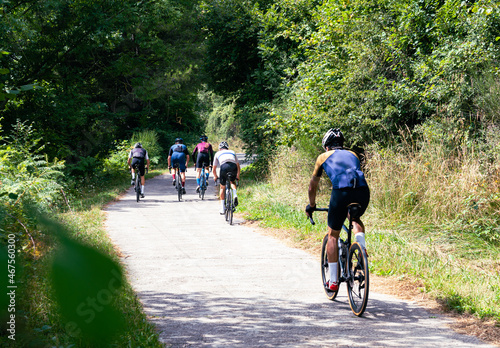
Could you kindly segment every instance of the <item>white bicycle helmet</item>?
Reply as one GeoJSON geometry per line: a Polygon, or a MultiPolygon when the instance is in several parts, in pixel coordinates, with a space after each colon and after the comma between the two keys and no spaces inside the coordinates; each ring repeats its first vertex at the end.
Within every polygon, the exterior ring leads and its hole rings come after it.
{"type": "Polygon", "coordinates": [[[323,148],[338,146],[343,146],[344,141],[344,137],[341,131],[337,128],[338,129],[329,129],[325,134],[323,138],[322,143],[323,148]]]}

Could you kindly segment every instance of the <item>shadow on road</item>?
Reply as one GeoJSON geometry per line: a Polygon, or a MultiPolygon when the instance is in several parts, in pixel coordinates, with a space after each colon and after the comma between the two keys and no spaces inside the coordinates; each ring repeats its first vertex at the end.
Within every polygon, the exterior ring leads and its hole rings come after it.
{"type": "Polygon", "coordinates": [[[153,322],[160,322],[163,331],[161,335],[165,342],[173,347],[205,346],[264,347],[345,346],[355,341],[357,346],[376,347],[387,346],[410,346],[429,347],[434,345],[437,337],[443,342],[454,342],[453,346],[470,346],[476,340],[467,336],[462,336],[463,341],[457,342],[449,330],[422,324],[420,330],[414,328],[423,319],[428,319],[428,315],[422,309],[398,302],[396,306],[388,306],[386,302],[374,300],[370,302],[365,317],[357,318],[351,313],[346,297],[341,298],[337,301],[327,301],[319,304],[290,301],[285,294],[282,300],[261,299],[257,297],[215,297],[210,293],[187,293],[183,295],[164,293],[142,292],[140,296],[153,322]]]}

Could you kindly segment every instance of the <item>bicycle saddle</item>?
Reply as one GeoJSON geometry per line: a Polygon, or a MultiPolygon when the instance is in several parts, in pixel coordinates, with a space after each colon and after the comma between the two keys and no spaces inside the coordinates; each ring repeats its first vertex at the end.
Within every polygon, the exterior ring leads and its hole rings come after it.
{"type": "Polygon", "coordinates": [[[352,203],[348,205],[348,209],[349,215],[351,218],[351,219],[355,219],[359,217],[360,217],[361,207],[362,206],[358,203],[352,203]]]}

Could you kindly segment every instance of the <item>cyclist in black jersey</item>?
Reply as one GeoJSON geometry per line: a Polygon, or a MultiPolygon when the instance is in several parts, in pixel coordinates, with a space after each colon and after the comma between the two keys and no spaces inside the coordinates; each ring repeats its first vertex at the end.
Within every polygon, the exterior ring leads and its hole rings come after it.
{"type": "MultiPolygon", "coordinates": [[[[329,236],[327,246],[327,253],[331,282],[327,286],[333,291],[338,290],[338,276],[337,272],[338,252],[338,240],[342,226],[347,216],[347,206],[352,203],[359,203],[361,207],[360,217],[369,205],[370,193],[364,174],[361,169],[360,155],[343,147],[344,137],[340,129],[330,129],[323,138],[322,145],[325,151],[318,157],[309,187],[309,204],[306,208],[306,216],[312,216],[316,206],[316,194],[321,175],[325,171],[332,183],[332,190],[328,214],[328,228],[329,236]]],[[[353,230],[357,242],[365,249],[365,228],[360,218],[355,218],[353,222],[353,230]]]]}
{"type": "Polygon", "coordinates": [[[141,177],[141,197],[144,198],[145,174],[145,167],[149,170],[150,162],[147,151],[143,148],[141,142],[139,142],[134,145],[134,148],[130,151],[129,156],[127,162],[131,170],[132,175],[132,179],[131,183],[133,186],[136,173],[135,172],[134,167],[138,166],[137,167],[139,171],[138,175],[142,176],[141,177]]]}

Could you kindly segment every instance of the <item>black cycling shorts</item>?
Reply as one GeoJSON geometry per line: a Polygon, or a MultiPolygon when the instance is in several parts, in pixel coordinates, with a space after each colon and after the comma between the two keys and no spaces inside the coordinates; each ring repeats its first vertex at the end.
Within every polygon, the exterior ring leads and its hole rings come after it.
{"type": "Polygon", "coordinates": [[[357,203],[361,205],[360,216],[363,215],[370,201],[370,192],[368,186],[354,189],[350,188],[342,189],[333,189],[331,196],[328,214],[328,226],[334,230],[341,230],[343,224],[348,214],[347,206],[352,203],[357,203]]]}
{"type": "Polygon", "coordinates": [[[209,159],[209,154],[207,153],[198,153],[196,161],[196,168],[202,168],[204,164],[205,167],[209,167],[210,164],[209,159]]]}
{"type": "Polygon", "coordinates": [[[226,185],[228,172],[229,173],[231,173],[233,183],[236,179],[237,175],[237,167],[236,163],[232,162],[227,162],[223,164],[222,163],[220,170],[220,184],[224,186],[226,185]]]}
{"type": "Polygon", "coordinates": [[[135,170],[136,166],[139,170],[140,175],[143,176],[145,175],[145,162],[144,158],[133,158],[131,164],[132,168],[134,168],[135,170]]]}

